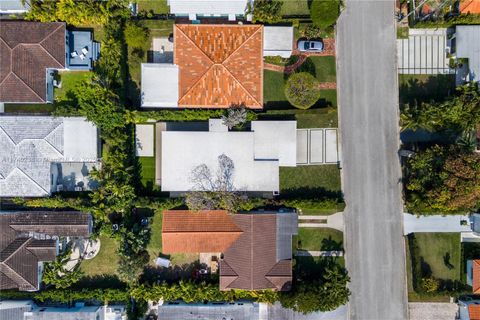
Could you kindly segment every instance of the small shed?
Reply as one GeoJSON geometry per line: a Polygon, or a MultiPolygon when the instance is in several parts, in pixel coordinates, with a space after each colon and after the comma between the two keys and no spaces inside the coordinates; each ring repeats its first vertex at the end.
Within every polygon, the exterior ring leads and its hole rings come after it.
{"type": "Polygon", "coordinates": [[[294,30],[293,26],[265,26],[264,31],[263,56],[279,56],[283,58],[289,58],[292,54],[294,39],[294,30]]]}

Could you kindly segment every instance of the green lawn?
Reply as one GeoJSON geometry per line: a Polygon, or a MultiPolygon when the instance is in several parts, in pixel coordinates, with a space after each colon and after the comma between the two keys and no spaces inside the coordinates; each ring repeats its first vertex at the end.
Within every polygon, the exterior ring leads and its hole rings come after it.
{"type": "Polygon", "coordinates": [[[432,100],[439,102],[444,101],[448,96],[453,94],[455,90],[455,75],[407,75],[401,74],[399,77],[399,84],[400,88],[399,93],[400,99],[400,103],[430,102],[432,100]]]}
{"type": "Polygon", "coordinates": [[[91,80],[94,72],[88,71],[66,71],[64,72],[60,72],[59,74],[61,82],[61,88],[55,88],[54,97],[56,102],[61,101],[70,100],[68,95],[72,94],[72,91],[82,82],[87,80],[91,80]]]}
{"type": "Polygon", "coordinates": [[[144,26],[148,28],[150,31],[150,36],[153,37],[168,37],[173,31],[174,20],[141,20],[144,26]]]}
{"type": "Polygon", "coordinates": [[[336,82],[336,61],[334,56],[321,56],[317,57],[310,57],[303,63],[307,65],[312,63],[313,67],[312,72],[320,82],[336,82]]]}
{"type": "Polygon", "coordinates": [[[285,195],[292,194],[299,194],[315,196],[326,195],[338,195],[341,191],[340,171],[337,165],[313,165],[311,166],[285,167],[280,167],[280,192],[285,195]]]}
{"type": "Polygon", "coordinates": [[[167,14],[170,12],[170,8],[167,4],[167,0],[137,0],[138,7],[138,11],[142,11],[143,10],[148,11],[152,10],[154,13],[159,14],[167,14]]]}
{"type": "MultiPolygon", "coordinates": [[[[461,246],[459,233],[415,233],[414,235],[418,248],[418,260],[421,263],[422,277],[427,277],[431,276],[437,279],[443,280],[446,283],[453,283],[456,281],[461,281],[462,276],[461,246]]],[[[411,252],[408,245],[409,241],[407,237],[406,243],[408,288],[409,301],[420,301],[445,302],[449,300],[449,292],[427,293],[418,293],[414,291],[412,269],[411,252]]]]}
{"type": "Polygon", "coordinates": [[[148,187],[149,185],[150,184],[155,185],[155,157],[138,157],[139,161],[141,165],[141,181],[144,187],[148,187]]]}
{"type": "Polygon", "coordinates": [[[147,246],[147,250],[150,256],[150,260],[152,260],[159,256],[161,252],[162,248],[162,211],[156,211],[153,217],[150,225],[151,231],[151,236],[149,242],[147,246]]]}
{"type": "Polygon", "coordinates": [[[425,262],[431,269],[432,275],[436,278],[443,279],[460,280],[461,268],[461,250],[460,233],[416,233],[415,235],[419,248],[419,254],[423,257],[425,262]],[[446,264],[445,258],[448,254],[450,257],[449,261],[453,268],[449,269],[446,264]]]}
{"type": "Polygon", "coordinates": [[[266,70],[264,72],[264,101],[266,108],[264,113],[259,115],[259,119],[297,119],[297,128],[311,128],[334,127],[338,127],[338,117],[336,108],[337,104],[337,99],[336,90],[321,90],[321,97],[317,104],[308,110],[302,110],[295,108],[286,100],[284,92],[285,82],[285,77],[283,73],[266,70]]]}
{"type": "Polygon", "coordinates": [[[105,236],[100,236],[101,246],[100,251],[97,256],[90,260],[83,260],[80,267],[86,276],[111,275],[117,274],[117,270],[118,266],[119,258],[117,254],[118,245],[118,241],[109,237],[105,236]]]}
{"type": "Polygon", "coordinates": [[[322,251],[343,250],[343,233],[337,230],[329,228],[307,228],[301,227],[298,229],[297,244],[297,248],[303,250],[322,251]]]}
{"type": "Polygon", "coordinates": [[[281,15],[310,15],[309,5],[308,4],[309,0],[281,0],[282,4],[281,12],[280,10],[281,15]]]}
{"type": "Polygon", "coordinates": [[[52,112],[56,109],[55,108],[53,104],[42,104],[38,103],[40,104],[5,104],[5,113],[47,113],[47,114],[52,112]]]}

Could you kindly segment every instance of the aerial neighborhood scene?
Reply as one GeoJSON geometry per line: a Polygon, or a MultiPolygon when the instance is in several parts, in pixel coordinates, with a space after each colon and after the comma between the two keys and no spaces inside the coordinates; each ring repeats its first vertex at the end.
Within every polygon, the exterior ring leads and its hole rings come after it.
{"type": "Polygon", "coordinates": [[[4,0],[0,0],[0,320],[142,320],[317,320],[480,320],[480,0],[4,0]]]}

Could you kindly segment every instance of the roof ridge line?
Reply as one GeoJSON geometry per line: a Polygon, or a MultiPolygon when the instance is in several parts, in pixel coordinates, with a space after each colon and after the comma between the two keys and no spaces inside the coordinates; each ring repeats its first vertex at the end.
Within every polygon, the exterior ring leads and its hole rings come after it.
{"type": "Polygon", "coordinates": [[[42,44],[43,42],[49,38],[56,32],[65,25],[61,24],[46,37],[40,42],[38,44],[47,54],[62,66],[63,69],[64,67],[61,62],[60,62],[54,57],[50,54],[42,44]]]}
{"type": "MultiPolygon", "coordinates": [[[[25,246],[25,244],[31,240],[31,238],[25,238],[26,240],[15,250],[5,259],[1,262],[5,264],[6,264],[7,261],[18,252],[21,248],[25,246]]],[[[8,244],[10,245],[14,241],[18,239],[23,239],[20,237],[13,240],[13,241],[8,244]]]]}
{"type": "Polygon", "coordinates": [[[257,99],[253,97],[250,93],[243,85],[233,74],[227,67],[222,64],[221,66],[229,73],[232,77],[240,86],[249,97],[253,100],[257,102],[260,107],[264,106],[263,105],[263,103],[260,103],[257,99]]]}
{"type": "Polygon", "coordinates": [[[32,92],[43,102],[46,102],[43,98],[38,95],[30,86],[23,81],[24,80],[20,78],[15,72],[11,71],[12,74],[18,79],[32,92]]]}
{"type": "MultiPolygon", "coordinates": [[[[1,125],[0,128],[10,140],[15,148],[16,145],[17,147],[17,145],[11,137],[5,130],[1,125]]],[[[0,84],[1,86],[1,82],[0,84]]]]}
{"type": "Polygon", "coordinates": [[[43,140],[48,144],[63,157],[65,157],[63,153],[54,146],[47,140],[46,139],[62,125],[63,125],[63,122],[61,122],[51,131],[43,138],[41,139],[43,140]]]}
{"type": "Polygon", "coordinates": [[[188,36],[176,25],[175,24],[175,29],[177,29],[200,51],[212,64],[216,64],[215,63],[200,47],[188,36]]]}
{"type": "MultiPolygon", "coordinates": [[[[21,169],[16,166],[12,171],[12,173],[16,169],[22,173],[24,175],[31,181],[41,189],[48,195],[49,195],[49,192],[46,190],[35,181],[21,169]]],[[[11,175],[11,173],[7,176],[7,177],[11,175]]]]}
{"type": "MultiPolygon", "coordinates": [[[[263,102],[261,103],[249,93],[249,92],[233,74],[224,64],[225,63],[231,58],[231,56],[244,46],[247,41],[248,41],[255,35],[263,29],[259,28],[250,36],[235,50],[222,62],[222,66],[226,67],[225,68],[241,86],[246,93],[255,101],[262,107],[263,106],[263,102]]],[[[261,52],[263,52],[263,38],[261,42],[262,44],[262,48],[261,52]]],[[[263,72],[261,72],[262,84],[263,82],[263,72]]],[[[263,65],[263,57],[261,60],[263,65]]],[[[263,71],[263,66],[262,69],[263,71]]]]}
{"type": "Polygon", "coordinates": [[[1,37],[0,36],[0,40],[4,43],[6,43],[4,44],[8,47],[10,51],[14,49],[13,48],[9,46],[7,42],[1,37]]]}
{"type": "MultiPolygon", "coordinates": [[[[239,47],[230,53],[228,57],[227,57],[223,60],[222,64],[226,62],[231,56],[244,46],[247,41],[249,40],[257,33],[261,30],[263,29],[260,28],[251,34],[248,38],[245,39],[239,47]]],[[[263,40],[262,38],[262,42],[263,44],[263,40]]],[[[263,54],[263,49],[262,52],[263,54]]],[[[262,59],[263,61],[263,58],[262,59]]]]}
{"type": "Polygon", "coordinates": [[[190,88],[182,97],[178,99],[178,104],[180,104],[179,102],[188,94],[189,94],[192,89],[193,91],[193,89],[201,80],[205,78],[211,69],[216,65],[218,64],[214,63],[204,72],[204,73],[190,88]]]}
{"type": "MultiPolygon", "coordinates": [[[[37,46],[49,56],[57,63],[60,65],[60,68],[64,68],[64,66],[54,57],[39,43],[22,43],[18,45],[27,46],[37,46]]],[[[48,67],[45,69],[52,69],[52,67],[48,68],[48,67]]],[[[36,58],[35,60],[37,60],[36,58]]]]}
{"type": "MultiPolygon", "coordinates": [[[[32,286],[33,287],[35,287],[31,282],[26,279],[7,264],[3,262],[0,262],[0,265],[2,265],[8,269],[9,271],[13,273],[25,282],[32,286]]],[[[2,272],[2,273],[15,283],[18,284],[16,281],[7,275],[6,276],[5,272],[2,272]]]]}

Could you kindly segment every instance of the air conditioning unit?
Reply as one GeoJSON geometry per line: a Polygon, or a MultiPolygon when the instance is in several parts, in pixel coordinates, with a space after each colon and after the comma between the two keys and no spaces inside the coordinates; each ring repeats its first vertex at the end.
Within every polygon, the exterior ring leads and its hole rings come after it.
{"type": "Polygon", "coordinates": [[[63,191],[64,190],[63,185],[57,185],[56,187],[56,191],[59,192],[63,191]]]}

